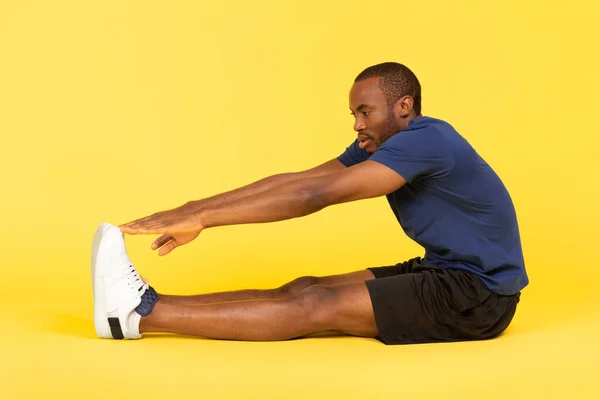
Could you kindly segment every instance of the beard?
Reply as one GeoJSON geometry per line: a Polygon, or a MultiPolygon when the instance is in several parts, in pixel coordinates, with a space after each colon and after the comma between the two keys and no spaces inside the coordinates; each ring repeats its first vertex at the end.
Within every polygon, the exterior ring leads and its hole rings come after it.
{"type": "Polygon", "coordinates": [[[386,141],[402,129],[396,121],[392,110],[388,110],[388,116],[385,123],[383,131],[380,134],[378,140],[378,148],[386,141]]]}

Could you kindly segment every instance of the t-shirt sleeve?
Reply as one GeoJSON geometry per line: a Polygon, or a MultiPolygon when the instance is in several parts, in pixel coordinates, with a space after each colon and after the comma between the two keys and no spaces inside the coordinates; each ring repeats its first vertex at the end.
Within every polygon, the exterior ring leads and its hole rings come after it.
{"type": "Polygon", "coordinates": [[[409,182],[420,176],[436,176],[449,171],[454,166],[454,154],[452,149],[445,141],[442,134],[436,129],[429,128],[406,132],[400,132],[389,138],[369,159],[378,162],[394,170],[409,182]]]}
{"type": "Polygon", "coordinates": [[[358,144],[360,141],[356,140],[349,146],[348,146],[344,153],[342,153],[337,159],[341,162],[347,167],[360,163],[369,159],[369,153],[365,149],[361,149],[358,144]]]}

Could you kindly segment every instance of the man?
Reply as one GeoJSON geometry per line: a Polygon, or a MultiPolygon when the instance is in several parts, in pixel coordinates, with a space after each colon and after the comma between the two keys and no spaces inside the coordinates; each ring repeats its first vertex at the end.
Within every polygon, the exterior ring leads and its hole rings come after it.
{"type": "Polygon", "coordinates": [[[350,109],[355,118],[354,130],[358,133],[357,139],[339,157],[304,172],[275,175],[233,191],[197,201],[116,227],[108,224],[99,226],[94,240],[92,259],[96,331],[100,337],[137,339],[145,332],[168,332],[220,339],[273,341],[289,339],[327,331],[350,335],[376,338],[386,344],[397,344],[486,339],[497,336],[506,329],[513,317],[521,291],[528,283],[514,208],[506,188],[493,170],[447,122],[421,115],[421,88],[416,76],[405,66],[397,63],[385,63],[369,67],[358,75],[350,91],[350,109]],[[192,296],[159,295],[139,277],[125,250],[123,234],[163,234],[151,245],[161,256],[193,240],[206,228],[235,224],[262,223],[306,216],[331,205],[385,195],[395,216],[407,235],[425,248],[425,255],[393,266],[371,268],[339,275],[320,277],[302,277],[273,290],[248,290],[192,296]]]}

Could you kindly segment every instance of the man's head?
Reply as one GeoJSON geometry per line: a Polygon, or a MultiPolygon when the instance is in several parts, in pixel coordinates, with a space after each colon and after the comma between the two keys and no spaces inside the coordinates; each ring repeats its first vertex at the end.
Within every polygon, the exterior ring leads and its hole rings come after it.
{"type": "Polygon", "coordinates": [[[369,67],[360,73],[356,78],[350,92],[350,109],[355,118],[354,130],[358,132],[358,137],[361,148],[365,148],[369,153],[373,153],[388,139],[408,126],[409,121],[421,115],[421,88],[418,80],[412,71],[402,64],[391,62],[387,62],[369,67]]]}

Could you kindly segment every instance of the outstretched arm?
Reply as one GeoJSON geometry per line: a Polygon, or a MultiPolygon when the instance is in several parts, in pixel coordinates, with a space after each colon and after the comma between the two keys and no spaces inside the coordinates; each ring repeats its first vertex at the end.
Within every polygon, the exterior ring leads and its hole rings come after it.
{"type": "Polygon", "coordinates": [[[299,180],[326,175],[342,170],[346,168],[338,159],[333,159],[311,169],[299,172],[279,174],[265,178],[243,187],[204,199],[188,203],[199,209],[203,208],[205,209],[225,206],[230,203],[244,199],[272,189],[280,185],[299,180]]]}
{"type": "Polygon", "coordinates": [[[305,216],[316,212],[331,205],[379,196],[389,193],[397,189],[405,183],[404,179],[394,171],[383,165],[372,161],[368,161],[343,170],[325,175],[309,177],[285,183],[274,187],[270,190],[259,193],[251,198],[235,201],[223,206],[199,208],[197,215],[198,221],[205,228],[229,225],[272,222],[305,216]]]}
{"type": "Polygon", "coordinates": [[[178,208],[153,215],[121,226],[122,232],[132,234],[164,234],[153,243],[153,249],[161,247],[160,255],[167,254],[175,248],[196,238],[203,229],[210,227],[239,224],[272,222],[304,216],[313,213],[331,205],[384,195],[394,191],[406,183],[402,177],[388,167],[373,161],[364,162],[332,173],[307,177],[279,184],[255,193],[251,196],[245,196],[220,203],[215,201],[196,204],[192,202],[178,208]]]}

